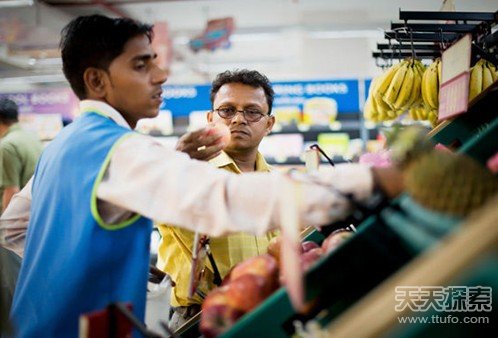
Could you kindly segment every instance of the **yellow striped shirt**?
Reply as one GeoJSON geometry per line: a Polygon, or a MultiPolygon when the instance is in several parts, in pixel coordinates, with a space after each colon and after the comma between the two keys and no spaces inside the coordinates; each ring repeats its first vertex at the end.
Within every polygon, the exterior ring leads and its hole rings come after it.
{"type": "MultiPolygon", "coordinates": [[[[194,295],[193,299],[188,299],[188,287],[191,269],[191,259],[194,236],[194,232],[184,229],[159,223],[158,228],[162,236],[158,250],[158,258],[157,267],[169,275],[176,284],[172,289],[170,304],[175,307],[190,305],[196,303],[200,304],[202,300],[198,295],[194,295]]],[[[272,232],[264,236],[258,237],[242,233],[238,233],[210,239],[211,250],[222,278],[226,275],[233,265],[254,256],[265,253],[269,242],[276,235],[272,232]]],[[[232,158],[223,152],[209,162],[222,169],[238,174],[242,173],[232,158]]],[[[201,289],[205,293],[214,288],[212,268],[206,257],[206,274],[201,289]]],[[[256,160],[256,172],[267,172],[272,169],[266,162],[263,156],[258,152],[256,160]]]]}

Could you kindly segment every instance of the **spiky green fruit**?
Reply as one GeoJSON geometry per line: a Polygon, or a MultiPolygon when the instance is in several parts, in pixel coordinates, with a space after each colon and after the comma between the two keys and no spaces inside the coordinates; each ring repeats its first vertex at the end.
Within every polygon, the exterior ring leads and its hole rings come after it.
{"type": "Polygon", "coordinates": [[[388,144],[390,148],[392,161],[401,168],[406,168],[410,163],[412,161],[432,151],[434,145],[427,136],[428,130],[421,127],[413,126],[407,127],[395,126],[391,132],[386,135],[388,144]]]}
{"type": "Polygon", "coordinates": [[[465,216],[470,212],[482,206],[489,198],[498,193],[498,178],[494,176],[484,167],[469,157],[444,151],[434,151],[412,162],[406,171],[405,182],[407,191],[416,202],[429,209],[456,216],[465,216]]]}

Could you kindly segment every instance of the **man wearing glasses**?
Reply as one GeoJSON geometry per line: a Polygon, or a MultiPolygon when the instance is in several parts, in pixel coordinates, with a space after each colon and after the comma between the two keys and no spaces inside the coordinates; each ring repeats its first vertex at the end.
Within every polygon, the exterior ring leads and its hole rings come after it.
{"type": "MultiPolygon", "coordinates": [[[[222,72],[212,83],[210,98],[213,109],[207,113],[207,121],[211,123],[223,123],[229,127],[231,134],[231,141],[223,151],[209,162],[215,166],[237,174],[248,172],[267,172],[272,170],[258,150],[259,145],[263,138],[271,132],[275,119],[271,114],[274,92],[268,79],[257,71],[239,70],[222,72]]],[[[213,282],[213,269],[210,263],[205,264],[204,274],[197,292],[192,298],[188,298],[188,289],[191,270],[191,259],[195,232],[167,225],[159,225],[162,238],[159,248],[158,267],[170,275],[176,286],[172,289],[171,304],[173,310],[169,325],[173,329],[177,329],[198,312],[204,295],[215,286],[213,282]]],[[[246,259],[266,252],[269,241],[272,237],[272,233],[259,237],[239,233],[210,239],[210,247],[221,277],[225,276],[233,265],[246,259]]],[[[187,134],[184,139],[190,139],[187,134]]]]}

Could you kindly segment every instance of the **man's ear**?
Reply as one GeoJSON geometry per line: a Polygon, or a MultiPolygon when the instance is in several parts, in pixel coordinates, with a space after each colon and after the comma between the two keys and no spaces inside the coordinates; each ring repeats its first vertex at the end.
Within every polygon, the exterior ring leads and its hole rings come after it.
{"type": "Polygon", "coordinates": [[[266,132],[267,136],[271,132],[275,122],[275,116],[271,114],[267,120],[267,125],[266,132]]]}
{"type": "Polygon", "coordinates": [[[213,121],[213,113],[212,111],[208,111],[206,115],[207,121],[208,123],[212,123],[213,121]]]}
{"type": "Polygon", "coordinates": [[[83,78],[88,95],[88,98],[104,98],[107,93],[107,85],[106,87],[107,79],[107,74],[104,70],[91,67],[84,70],[83,78]]]}

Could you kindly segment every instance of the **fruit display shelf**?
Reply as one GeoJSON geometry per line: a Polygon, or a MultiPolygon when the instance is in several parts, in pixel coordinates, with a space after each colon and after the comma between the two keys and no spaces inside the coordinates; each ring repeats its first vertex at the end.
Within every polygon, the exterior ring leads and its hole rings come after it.
{"type": "MultiPolygon", "coordinates": [[[[321,325],[325,325],[422,252],[433,246],[444,236],[458,227],[459,219],[432,212],[420,207],[405,195],[379,214],[368,219],[358,227],[359,231],[342,246],[319,261],[305,276],[306,298],[310,305],[310,311],[305,314],[297,314],[292,307],[285,288],[280,289],[254,310],[244,316],[228,331],[219,337],[253,337],[258,335],[273,337],[288,337],[294,334],[294,320],[305,321],[315,318],[321,325]]],[[[305,239],[320,242],[324,237],[315,230],[305,239]]]]}
{"type": "Polygon", "coordinates": [[[471,104],[467,112],[451,120],[446,121],[442,123],[432,131],[430,135],[435,142],[457,150],[458,152],[467,154],[482,163],[495,154],[498,148],[498,112],[496,108],[498,104],[498,82],[497,82],[489,88],[475,99],[471,104]]]}
{"type": "MultiPolygon", "coordinates": [[[[252,311],[239,319],[232,328],[219,337],[225,338],[262,336],[269,337],[290,337],[295,333],[294,320],[304,322],[315,318],[322,326],[326,325],[387,278],[397,271],[419,254],[435,244],[444,236],[456,228],[460,220],[428,211],[418,206],[407,196],[403,196],[390,207],[385,209],[378,215],[370,217],[358,227],[358,232],[335,251],[323,257],[305,274],[306,296],[309,305],[307,314],[299,314],[292,307],[286,290],[283,286],[252,311]]],[[[198,322],[191,322],[190,326],[178,332],[183,337],[199,337],[198,322]]],[[[325,237],[315,229],[304,239],[320,243],[325,237]]]]}
{"type": "MultiPolygon", "coordinates": [[[[496,206],[498,202],[498,195],[467,217],[461,225],[459,230],[448,236],[433,250],[426,251],[404,267],[401,271],[385,281],[378,287],[334,321],[319,336],[348,337],[389,337],[394,338],[431,337],[489,337],[496,325],[493,319],[497,318],[498,310],[495,306],[479,311],[466,312],[462,311],[443,313],[431,307],[426,311],[414,311],[408,307],[400,310],[395,307],[400,303],[395,297],[395,289],[399,286],[445,286],[490,287],[495,290],[498,286],[498,234],[496,206]],[[428,325],[423,321],[414,320],[411,324],[407,322],[400,324],[399,317],[433,318],[432,315],[451,315],[454,321],[470,315],[475,319],[488,319],[490,325],[482,324],[428,325]]],[[[497,304],[498,294],[488,294],[489,304],[497,304]]]]}

